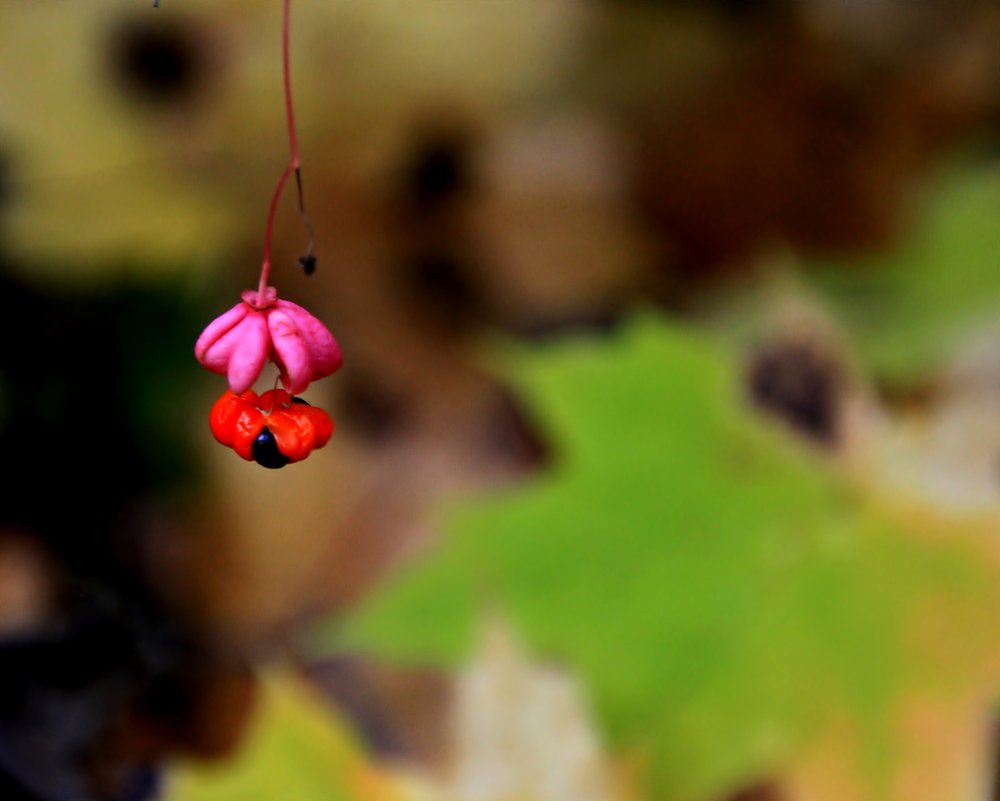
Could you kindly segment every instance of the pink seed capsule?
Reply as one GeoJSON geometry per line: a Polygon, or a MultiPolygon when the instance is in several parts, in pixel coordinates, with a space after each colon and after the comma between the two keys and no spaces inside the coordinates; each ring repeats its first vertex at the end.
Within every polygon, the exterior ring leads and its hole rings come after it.
{"type": "Polygon", "coordinates": [[[325,377],[336,371],[342,363],[342,354],[333,336],[323,323],[299,305],[278,298],[274,287],[267,287],[263,297],[251,290],[242,293],[242,301],[212,321],[201,334],[195,345],[195,357],[209,370],[227,377],[231,390],[238,395],[253,386],[267,362],[271,361],[279,367],[281,384],[292,394],[302,393],[311,382],[325,377]]]}

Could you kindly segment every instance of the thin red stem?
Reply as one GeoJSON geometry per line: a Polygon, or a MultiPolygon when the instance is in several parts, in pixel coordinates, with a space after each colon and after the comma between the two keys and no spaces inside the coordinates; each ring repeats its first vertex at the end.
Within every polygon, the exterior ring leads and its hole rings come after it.
{"type": "Polygon", "coordinates": [[[296,169],[300,166],[300,162],[297,139],[292,94],[290,60],[290,0],[284,0],[283,9],[283,68],[285,107],[292,168],[296,169]]]}
{"type": "Polygon", "coordinates": [[[299,169],[300,163],[292,98],[290,59],[290,10],[291,0],[283,0],[282,45],[283,81],[287,128],[291,157],[290,162],[280,177],[270,204],[265,230],[264,253],[257,295],[258,302],[263,304],[272,261],[272,248],[273,232],[277,209],[282,194],[289,177],[299,169]]]}

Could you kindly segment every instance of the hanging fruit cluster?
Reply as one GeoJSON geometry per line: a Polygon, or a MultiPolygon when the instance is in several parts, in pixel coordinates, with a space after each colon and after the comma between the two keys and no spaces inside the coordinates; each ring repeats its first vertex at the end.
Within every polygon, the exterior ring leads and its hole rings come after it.
{"type": "Polygon", "coordinates": [[[289,178],[294,174],[298,188],[299,210],[310,237],[308,250],[298,261],[308,276],[315,268],[311,225],[305,214],[289,72],[289,26],[290,0],[283,0],[283,60],[285,103],[291,159],[279,180],[270,204],[265,231],[264,256],[257,290],[243,291],[240,302],[207,325],[195,344],[195,356],[206,368],[227,378],[229,387],[210,412],[210,429],[217,440],[243,457],[272,469],[305,459],[312,450],[323,447],[332,435],[333,422],[326,412],[296,397],[314,381],[330,375],[339,368],[343,359],[338,345],[326,326],[301,306],[279,298],[275,287],[267,285],[271,266],[271,242],[278,203],[289,178]],[[269,361],[277,367],[284,390],[274,389],[259,396],[251,389],[269,361]]]}
{"type": "Polygon", "coordinates": [[[274,469],[305,459],[313,450],[324,446],[332,435],[333,422],[326,412],[283,390],[270,390],[259,396],[251,389],[237,395],[229,390],[214,404],[209,419],[212,433],[221,444],[231,448],[244,459],[255,461],[265,467],[274,469]]]}

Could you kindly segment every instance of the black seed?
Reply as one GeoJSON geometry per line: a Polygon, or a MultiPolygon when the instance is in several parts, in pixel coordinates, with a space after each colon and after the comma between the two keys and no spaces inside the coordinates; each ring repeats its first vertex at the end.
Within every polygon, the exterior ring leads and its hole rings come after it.
{"type": "Polygon", "coordinates": [[[270,469],[279,469],[288,464],[289,458],[279,450],[273,433],[265,426],[254,442],[252,449],[253,458],[260,465],[270,469]]]}

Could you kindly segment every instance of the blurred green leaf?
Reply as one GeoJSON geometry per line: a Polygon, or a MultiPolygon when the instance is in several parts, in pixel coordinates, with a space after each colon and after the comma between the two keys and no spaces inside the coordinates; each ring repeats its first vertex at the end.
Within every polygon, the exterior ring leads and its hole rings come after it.
{"type": "Polygon", "coordinates": [[[390,801],[399,796],[365,759],[358,746],[324,701],[305,686],[288,677],[273,676],[265,681],[263,699],[248,741],[234,760],[211,766],[189,765],[175,771],[171,778],[169,797],[174,801],[338,801],[390,801]]]}
{"type": "Polygon", "coordinates": [[[465,659],[484,611],[501,607],[538,657],[558,659],[584,679],[605,734],[618,752],[641,757],[653,799],[706,797],[769,769],[800,746],[817,724],[834,716],[857,725],[863,758],[875,784],[885,778],[892,753],[890,711],[908,681],[921,673],[910,635],[924,603],[982,601],[988,593],[985,577],[963,548],[913,536],[836,477],[821,461],[744,409],[733,362],[710,345],[655,319],[641,319],[611,340],[565,342],[518,355],[516,381],[554,440],[559,461],[548,474],[522,487],[468,503],[448,515],[446,542],[424,561],[398,574],[333,634],[337,647],[360,649],[400,661],[457,664],[465,659]]]}
{"type": "Polygon", "coordinates": [[[941,176],[911,237],[899,248],[890,254],[849,261],[833,261],[810,268],[810,279],[832,305],[836,315],[854,340],[857,353],[872,373],[889,384],[904,384],[939,366],[962,340],[978,327],[996,320],[1000,307],[1000,173],[981,168],[956,170],[941,176]]]}

